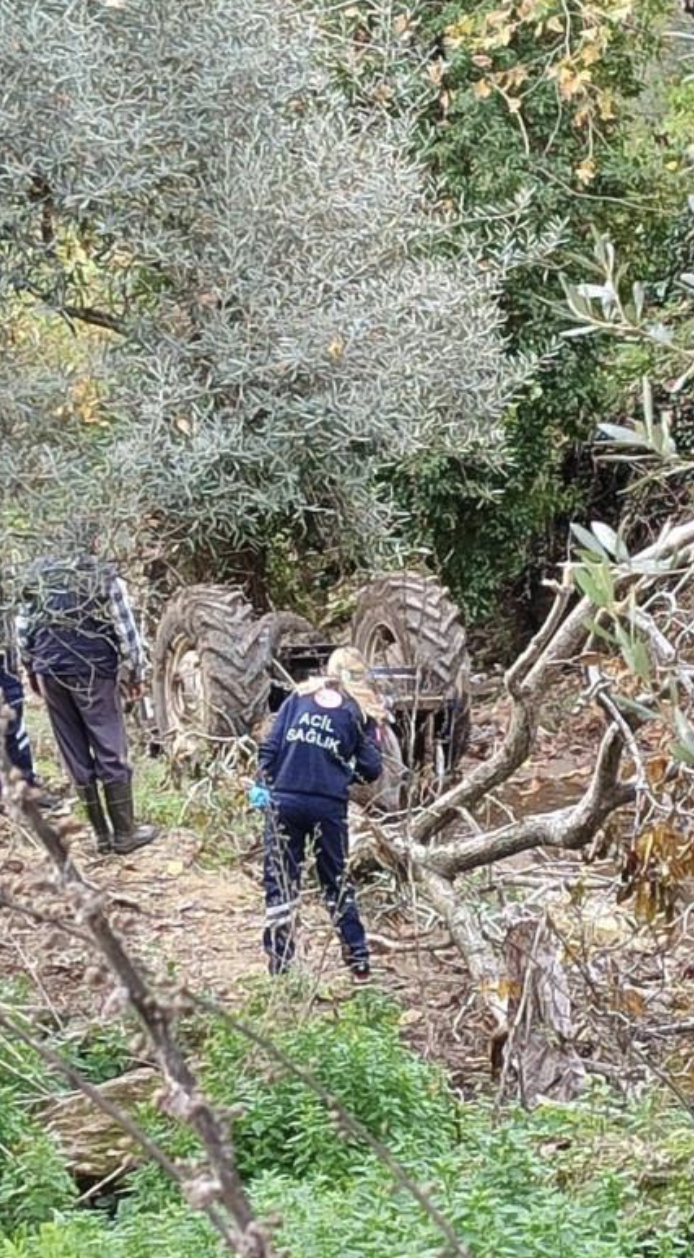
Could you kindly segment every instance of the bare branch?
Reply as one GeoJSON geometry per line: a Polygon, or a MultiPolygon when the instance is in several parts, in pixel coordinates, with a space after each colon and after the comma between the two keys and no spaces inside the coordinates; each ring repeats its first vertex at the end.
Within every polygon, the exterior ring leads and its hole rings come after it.
{"type": "Polygon", "coordinates": [[[580,801],[572,806],[533,816],[477,836],[460,838],[427,850],[423,860],[426,867],[447,878],[540,846],[574,850],[586,846],[611,813],[635,799],[635,786],[630,783],[619,784],[618,776],[623,748],[622,736],[617,726],[611,726],[604,736],[591,782],[580,801]]]}
{"type": "MultiPolygon", "coordinates": [[[[419,814],[410,826],[410,837],[414,843],[423,843],[456,819],[461,809],[469,809],[510,776],[526,759],[535,741],[540,703],[563,669],[572,662],[588,636],[588,622],[595,609],[588,598],[582,598],[562,620],[570,594],[566,574],[554,604],[540,630],[524,653],[508,672],[505,683],[513,705],[506,735],[496,753],[419,814]]],[[[632,557],[629,566],[617,573],[617,587],[622,591],[641,580],[649,561],[677,557],[682,561],[694,543],[694,519],[680,526],[666,528],[657,541],[632,557]]]]}
{"type": "MultiPolygon", "coordinates": [[[[196,1133],[207,1154],[215,1185],[205,1204],[221,1207],[232,1223],[228,1223],[221,1212],[217,1215],[217,1224],[229,1251],[242,1253],[247,1258],[270,1258],[271,1250],[268,1241],[256,1221],[230,1150],[229,1137],[222,1123],[199,1089],[197,1080],[176,1042],[173,1029],[174,1010],[164,1006],[147,986],[142,975],[111,927],[103,908],[101,895],[83,880],[70,855],[60,831],[44,817],[23,782],[16,782],[7,772],[7,752],[3,752],[5,790],[10,808],[26,821],[55,866],[64,892],[73,909],[78,925],[86,927],[93,942],[115,976],[124,994],[149,1038],[167,1084],[166,1104],[171,1114],[188,1124],[196,1133]]],[[[2,738],[3,724],[0,720],[0,745],[4,745],[2,738]]]]}
{"type": "Polygon", "coordinates": [[[49,299],[47,303],[56,313],[70,320],[76,320],[112,331],[123,336],[127,335],[129,330],[125,321],[121,318],[92,306],[80,306],[62,303],[56,304],[49,299]]]}

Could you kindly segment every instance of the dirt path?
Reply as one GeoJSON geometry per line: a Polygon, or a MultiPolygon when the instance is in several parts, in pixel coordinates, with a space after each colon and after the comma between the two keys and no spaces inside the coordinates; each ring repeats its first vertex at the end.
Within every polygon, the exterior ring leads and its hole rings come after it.
{"type": "MultiPolygon", "coordinates": [[[[261,945],[263,907],[259,853],[239,856],[232,864],[212,866],[200,839],[189,830],[168,830],[155,844],[127,858],[97,859],[92,836],[82,827],[72,840],[75,859],[87,878],[103,891],[114,918],[139,960],[159,982],[177,978],[194,991],[210,995],[229,1005],[241,1004],[266,971],[261,945]]],[[[475,1068],[488,1075],[487,1042],[465,968],[455,950],[446,946],[439,927],[422,912],[416,929],[410,909],[385,881],[377,879],[360,896],[373,947],[375,984],[400,998],[408,1036],[424,1053],[444,1060],[463,1082],[475,1068]]],[[[57,1018],[102,1019],[111,985],[95,982],[92,958],[81,941],[67,937],[49,922],[42,925],[0,909],[0,981],[28,975],[37,1004],[50,1008],[57,1018]]],[[[547,730],[537,759],[515,778],[512,797],[493,807],[488,822],[499,825],[509,805],[521,812],[568,802],[585,788],[585,773],[576,748],[558,744],[547,730]]],[[[321,999],[344,998],[351,985],[311,877],[302,901],[300,968],[314,980],[316,993],[321,999]]],[[[0,884],[49,917],[60,912],[47,867],[31,838],[19,834],[0,819],[0,884]]],[[[490,705],[478,715],[470,763],[488,756],[505,726],[503,706],[490,705]]],[[[51,743],[40,723],[41,713],[33,713],[37,746],[50,770],[51,743]]]]}

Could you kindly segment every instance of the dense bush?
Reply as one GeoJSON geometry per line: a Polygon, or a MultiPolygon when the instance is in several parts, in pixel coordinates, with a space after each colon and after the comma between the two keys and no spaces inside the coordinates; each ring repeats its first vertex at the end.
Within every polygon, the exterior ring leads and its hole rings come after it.
{"type": "Polygon", "coordinates": [[[32,1228],[51,1217],[54,1211],[69,1208],[78,1196],[74,1182],[68,1173],[54,1140],[43,1131],[36,1110],[37,1103],[48,1093],[53,1083],[49,1074],[35,1054],[0,1034],[0,1235],[26,1227],[32,1228]]]}
{"type": "MultiPolygon", "coordinates": [[[[398,1039],[398,1010],[366,992],[334,1016],[315,1017],[293,1026],[291,1002],[279,1016],[273,1004],[273,1037],[294,1062],[311,1072],[397,1154],[406,1171],[426,1189],[477,1258],[685,1258],[694,1243],[694,1225],[689,1184],[694,1138],[689,1119],[656,1093],[626,1107],[601,1086],[575,1107],[547,1106],[531,1114],[513,1109],[496,1122],[486,1102],[459,1104],[439,1071],[412,1054],[398,1039]]],[[[292,1258],[384,1258],[439,1258],[443,1238],[406,1191],[396,1188],[379,1158],[360,1142],[342,1142],[332,1121],[310,1092],[223,1023],[195,1027],[196,1042],[205,1033],[203,1056],[206,1087],[224,1104],[242,1104],[244,1112],[235,1124],[238,1152],[256,1209],[263,1215],[279,1216],[278,1249],[292,1258]]],[[[24,1182],[20,1210],[0,1210],[0,1258],[143,1258],[217,1258],[219,1244],[206,1222],[179,1202],[177,1191],[152,1167],[133,1173],[113,1219],[101,1211],[73,1208],[74,1188],[51,1151],[47,1170],[17,1154],[33,1123],[23,1108],[22,1087],[8,1101],[8,1081],[3,1075],[3,1139],[10,1143],[10,1162],[0,1167],[0,1188],[24,1182]]],[[[148,1120],[178,1156],[194,1155],[194,1142],[151,1115],[148,1120]]],[[[257,1008],[251,1025],[266,1035],[265,1015],[257,1008]]],[[[20,1069],[29,1079],[37,1064],[31,1060],[20,1069]]]]}
{"type": "Polygon", "coordinates": [[[566,327],[561,275],[585,280],[583,258],[591,253],[593,232],[608,234],[634,278],[653,284],[686,268],[691,242],[685,201],[691,132],[691,95],[680,79],[686,69],[672,59],[670,44],[660,44],[664,20],[673,7],[665,0],[615,6],[601,2],[588,9],[576,2],[537,5],[493,0],[455,0],[419,8],[425,36],[436,39],[445,62],[440,95],[423,133],[424,148],[438,178],[454,197],[462,197],[470,228],[486,252],[519,250],[522,260],[528,236],[539,239],[550,223],[562,223],[561,244],[509,270],[501,300],[513,350],[539,353],[558,348],[505,418],[508,458],[500,468],[473,459],[435,456],[400,463],[394,476],[399,499],[418,522],[458,596],[474,616],[489,614],[500,589],[525,571],[533,552],[542,564],[564,555],[567,519],[587,510],[597,491],[591,458],[581,456],[600,422],[631,407],[630,388],[639,379],[644,364],[607,344],[589,340],[559,341],[566,327]],[[570,71],[589,76],[584,86],[557,79],[570,62],[565,49],[567,20],[571,50],[577,62],[570,71]],[[596,39],[586,44],[580,31],[588,23],[596,39]]]}

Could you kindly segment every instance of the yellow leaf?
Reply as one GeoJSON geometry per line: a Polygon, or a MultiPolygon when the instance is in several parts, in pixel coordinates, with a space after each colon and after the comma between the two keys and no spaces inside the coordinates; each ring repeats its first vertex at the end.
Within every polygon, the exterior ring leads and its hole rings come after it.
{"type": "Polygon", "coordinates": [[[580,52],[580,60],[581,64],[587,67],[596,63],[601,59],[602,51],[596,44],[589,44],[580,52]]]}
{"type": "Polygon", "coordinates": [[[479,99],[487,99],[492,93],[492,88],[487,80],[481,79],[473,85],[473,94],[479,99]]]}
{"type": "Polygon", "coordinates": [[[427,70],[429,79],[435,86],[439,86],[442,82],[445,73],[447,68],[446,61],[442,58],[439,58],[429,63],[427,70]]]}
{"type": "Polygon", "coordinates": [[[547,30],[557,33],[562,34],[564,33],[564,25],[561,19],[558,15],[550,17],[546,23],[547,30]]]}
{"type": "Polygon", "coordinates": [[[475,18],[467,16],[446,28],[444,32],[445,39],[453,48],[468,40],[475,30],[475,18]]]}
{"type": "Polygon", "coordinates": [[[560,94],[564,99],[569,100],[584,91],[585,87],[591,80],[590,72],[585,70],[575,71],[572,67],[564,66],[559,69],[558,78],[560,94]]]}
{"type": "Polygon", "coordinates": [[[604,120],[612,120],[615,116],[614,99],[611,93],[607,91],[602,91],[598,97],[598,106],[600,117],[604,120]]]}
{"type": "Polygon", "coordinates": [[[515,87],[522,85],[529,77],[529,72],[524,65],[517,65],[506,72],[505,77],[506,86],[515,87]]]}
{"type": "Polygon", "coordinates": [[[406,1027],[414,1025],[422,1021],[423,1019],[423,1014],[421,1010],[413,1009],[409,1009],[402,1014],[399,1018],[399,1025],[402,1027],[406,1027]]]}
{"type": "Polygon", "coordinates": [[[516,29],[516,25],[505,25],[507,26],[500,27],[495,36],[493,42],[494,46],[507,47],[510,43],[513,35],[516,29]]]}
{"type": "Polygon", "coordinates": [[[507,22],[511,13],[508,8],[495,10],[487,14],[485,20],[486,24],[492,27],[503,27],[507,22]]]}
{"type": "Polygon", "coordinates": [[[576,174],[579,182],[585,186],[592,182],[596,174],[596,166],[593,158],[586,158],[576,169],[576,174]]]}
{"type": "Polygon", "coordinates": [[[180,876],[184,871],[184,863],[180,860],[174,860],[167,862],[166,868],[167,873],[172,876],[180,876]]]}
{"type": "Polygon", "coordinates": [[[646,1004],[644,997],[637,991],[633,988],[626,988],[622,991],[618,990],[614,993],[613,1004],[614,1008],[635,1016],[640,1016],[645,1012],[646,1004]]]}
{"type": "Polygon", "coordinates": [[[510,112],[516,114],[520,112],[522,103],[520,99],[513,97],[509,97],[507,100],[508,107],[510,112]]]}
{"type": "Polygon", "coordinates": [[[338,361],[344,356],[344,344],[340,337],[335,337],[328,347],[328,354],[334,361],[338,361]]]}
{"type": "Polygon", "coordinates": [[[650,786],[656,788],[663,783],[667,774],[670,763],[670,759],[666,754],[661,752],[651,757],[647,763],[646,768],[646,774],[648,782],[650,786]]]}
{"type": "Polygon", "coordinates": [[[480,980],[480,989],[486,993],[496,994],[503,1000],[511,998],[518,998],[521,994],[520,986],[515,980],[511,980],[508,976],[502,976],[498,980],[484,979],[480,980]]]}

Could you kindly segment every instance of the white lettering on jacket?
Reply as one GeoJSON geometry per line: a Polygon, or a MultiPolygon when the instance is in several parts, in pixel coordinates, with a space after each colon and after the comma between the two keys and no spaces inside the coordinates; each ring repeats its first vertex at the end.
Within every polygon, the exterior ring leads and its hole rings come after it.
{"type": "MultiPolygon", "coordinates": [[[[286,734],[286,742],[291,743],[299,741],[309,745],[313,745],[338,755],[340,748],[339,738],[325,734],[314,728],[307,728],[291,727],[286,734]]],[[[318,720],[326,719],[319,716],[318,720]]]]}
{"type": "Polygon", "coordinates": [[[334,731],[331,718],[327,715],[306,713],[302,714],[298,721],[298,726],[310,726],[315,729],[318,729],[331,734],[335,732],[334,731]]]}

